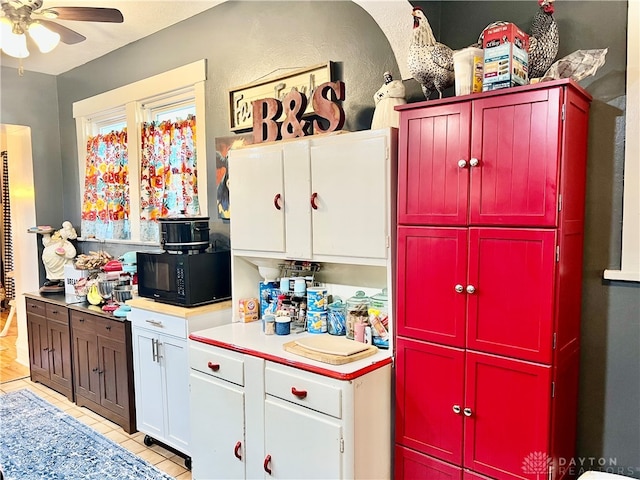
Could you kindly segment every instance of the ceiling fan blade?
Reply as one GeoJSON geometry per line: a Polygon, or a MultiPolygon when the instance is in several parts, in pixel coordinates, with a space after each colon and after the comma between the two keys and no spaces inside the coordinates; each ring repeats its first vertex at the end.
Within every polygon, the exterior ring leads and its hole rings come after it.
{"type": "Polygon", "coordinates": [[[38,12],[43,15],[62,20],[83,21],[122,23],[124,20],[122,13],[118,9],[97,7],[51,7],[38,12]]]}
{"type": "Polygon", "coordinates": [[[58,33],[60,36],[60,41],[64,43],[69,45],[79,43],[87,39],[83,35],[57,23],[45,20],[38,20],[38,22],[43,24],[47,28],[52,31],[58,33]]]}

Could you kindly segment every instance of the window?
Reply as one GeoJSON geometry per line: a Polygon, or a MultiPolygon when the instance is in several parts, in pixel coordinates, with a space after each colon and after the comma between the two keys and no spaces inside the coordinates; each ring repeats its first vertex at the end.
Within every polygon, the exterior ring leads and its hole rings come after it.
{"type": "MultiPolygon", "coordinates": [[[[120,151],[126,151],[128,166],[126,174],[128,181],[128,212],[123,207],[129,223],[114,229],[110,220],[103,228],[94,231],[82,229],[82,236],[92,235],[100,239],[124,239],[136,242],[158,242],[157,213],[149,223],[148,208],[145,214],[147,195],[141,181],[145,179],[141,174],[145,164],[141,132],[143,128],[152,125],[156,129],[163,128],[167,131],[185,131],[187,141],[177,140],[184,150],[197,154],[197,165],[187,168],[167,165],[168,171],[179,173],[182,179],[187,171],[193,190],[186,189],[186,194],[191,194],[187,201],[193,203],[189,212],[207,216],[207,179],[205,134],[195,136],[195,119],[200,132],[205,132],[204,83],[206,76],[205,60],[193,63],[117,89],[74,103],[73,109],[78,135],[78,161],[80,176],[80,193],[84,200],[87,175],[87,141],[96,138],[107,143],[119,132],[118,140],[122,140],[122,132],[129,132],[125,137],[126,147],[121,147],[120,151]],[[187,129],[192,123],[192,133],[187,129]],[[194,144],[187,144],[190,139],[194,144]]],[[[111,166],[102,165],[102,171],[111,168],[109,177],[125,178],[123,171],[111,166]],[[114,169],[122,174],[113,176],[114,169]]],[[[184,210],[177,204],[176,196],[168,195],[166,201],[175,210],[184,210]]],[[[115,221],[123,216],[121,210],[117,215],[108,210],[104,217],[115,221]]],[[[123,192],[117,199],[121,200],[126,196],[123,192]]],[[[118,166],[123,167],[122,158],[118,166]]],[[[162,211],[173,213],[171,209],[162,211]]],[[[83,211],[83,219],[87,214],[83,211]]]]}

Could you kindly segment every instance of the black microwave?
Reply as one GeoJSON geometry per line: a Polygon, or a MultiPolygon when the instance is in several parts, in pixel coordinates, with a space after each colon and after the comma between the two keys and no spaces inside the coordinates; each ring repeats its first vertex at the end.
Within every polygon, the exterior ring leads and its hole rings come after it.
{"type": "Polygon", "coordinates": [[[184,253],[152,252],[137,252],[138,295],[165,303],[187,307],[202,305],[231,299],[231,265],[230,250],[217,251],[188,254],[184,253]]]}

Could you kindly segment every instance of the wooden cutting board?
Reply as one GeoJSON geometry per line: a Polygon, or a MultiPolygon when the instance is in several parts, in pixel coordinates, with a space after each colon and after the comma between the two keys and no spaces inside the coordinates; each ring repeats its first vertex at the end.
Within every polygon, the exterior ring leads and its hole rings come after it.
{"type": "Polygon", "coordinates": [[[307,358],[325,363],[336,365],[341,365],[362,359],[375,354],[378,350],[377,347],[346,339],[345,337],[336,337],[329,335],[318,335],[288,342],[283,345],[284,350],[307,358]]]}

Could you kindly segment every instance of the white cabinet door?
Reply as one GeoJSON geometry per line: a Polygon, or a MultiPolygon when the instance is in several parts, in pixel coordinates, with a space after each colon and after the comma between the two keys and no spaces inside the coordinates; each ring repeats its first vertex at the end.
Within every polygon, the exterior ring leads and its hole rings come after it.
{"type": "Polygon", "coordinates": [[[137,429],[155,438],[162,439],[164,431],[164,416],[165,408],[164,403],[162,366],[157,360],[157,351],[155,344],[156,336],[151,332],[141,329],[133,328],[132,333],[133,337],[135,397],[137,429]]]}
{"type": "Polygon", "coordinates": [[[224,479],[228,480],[245,478],[245,463],[246,451],[244,434],[245,412],[245,401],[243,389],[237,385],[191,370],[190,379],[190,392],[191,410],[194,414],[191,419],[192,476],[194,480],[215,479],[224,479]]]}
{"type": "Polygon", "coordinates": [[[185,454],[190,454],[190,419],[189,398],[189,368],[186,341],[168,336],[161,336],[157,338],[160,344],[158,348],[161,357],[160,362],[164,371],[164,397],[166,401],[165,408],[166,431],[164,437],[165,442],[185,454]]]}
{"type": "Polygon", "coordinates": [[[281,145],[231,150],[229,154],[229,181],[230,203],[230,235],[234,249],[275,252],[285,252],[285,210],[288,206],[284,188],[283,152],[281,145]]]}
{"type": "Polygon", "coordinates": [[[265,477],[277,479],[343,479],[341,445],[342,437],[342,427],[338,420],[306,408],[297,406],[267,395],[265,402],[265,469],[271,469],[270,476],[265,470],[265,477]],[[267,462],[267,455],[271,456],[267,462]]]}
{"type": "Polygon", "coordinates": [[[315,197],[315,207],[312,211],[313,254],[335,256],[383,259],[387,257],[388,227],[387,223],[389,187],[386,178],[387,145],[385,136],[350,141],[346,136],[315,143],[311,148],[311,167],[312,193],[315,197]]]}

